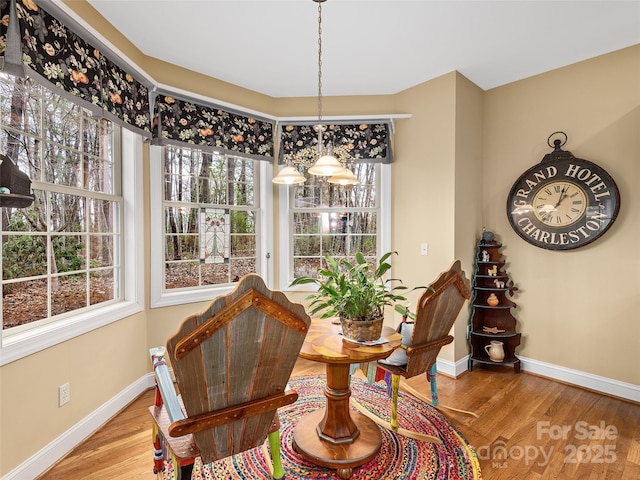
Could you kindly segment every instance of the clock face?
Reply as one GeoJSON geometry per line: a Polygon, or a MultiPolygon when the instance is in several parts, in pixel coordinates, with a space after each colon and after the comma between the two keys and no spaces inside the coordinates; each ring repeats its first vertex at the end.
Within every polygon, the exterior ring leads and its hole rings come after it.
{"type": "Polygon", "coordinates": [[[553,228],[563,227],[577,222],[582,218],[586,211],[587,205],[587,196],[584,190],[576,184],[566,181],[548,182],[545,187],[537,191],[533,197],[532,205],[535,217],[541,222],[553,228]]]}
{"type": "Polygon", "coordinates": [[[547,159],[525,171],[512,187],[507,200],[507,213],[511,226],[518,235],[526,241],[540,248],[555,250],[568,250],[578,248],[593,242],[600,237],[610,228],[618,214],[620,203],[618,188],[612,177],[603,169],[591,162],[573,157],[569,152],[563,152],[570,154],[558,159],[547,159]]]}

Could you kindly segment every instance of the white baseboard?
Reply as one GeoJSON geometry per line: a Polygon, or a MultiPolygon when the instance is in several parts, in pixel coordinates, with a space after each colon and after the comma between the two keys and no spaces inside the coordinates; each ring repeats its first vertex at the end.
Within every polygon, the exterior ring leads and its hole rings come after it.
{"type": "MultiPolygon", "coordinates": [[[[640,385],[636,385],[627,383],[581,371],[560,366],[525,357],[518,356],[521,362],[521,369],[525,371],[555,380],[628,400],[640,403],[640,385]]],[[[454,364],[454,363],[437,359],[438,370],[450,375],[456,376],[467,370],[467,365],[468,355],[454,364]]]]}
{"type": "Polygon", "coordinates": [[[635,385],[604,377],[544,362],[529,358],[519,356],[521,363],[521,368],[526,371],[556,380],[578,386],[606,394],[640,403],[640,385],[635,385]]]}
{"type": "Polygon", "coordinates": [[[112,418],[145,391],[155,385],[153,374],[149,373],[139,379],[100,407],[50,443],[4,476],[1,480],[22,480],[35,478],[43,473],[112,418]]]}
{"type": "Polygon", "coordinates": [[[455,362],[438,358],[436,362],[437,371],[444,374],[455,378],[466,371],[467,371],[467,363],[468,355],[462,359],[455,362]]]}

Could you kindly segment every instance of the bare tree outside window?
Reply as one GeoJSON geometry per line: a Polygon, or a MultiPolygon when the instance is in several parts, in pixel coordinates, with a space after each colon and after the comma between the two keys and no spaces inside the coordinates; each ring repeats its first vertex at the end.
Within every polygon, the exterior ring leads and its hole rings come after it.
{"type": "Polygon", "coordinates": [[[257,273],[257,218],[259,207],[256,195],[256,187],[258,180],[256,161],[232,155],[217,154],[194,149],[169,146],[164,148],[164,198],[163,205],[165,222],[164,249],[164,288],[168,290],[205,287],[235,283],[246,273],[257,273]]]}
{"type": "Polygon", "coordinates": [[[369,261],[375,261],[377,257],[378,221],[380,213],[378,196],[379,168],[375,163],[356,163],[354,173],[360,181],[360,185],[350,186],[342,186],[327,182],[325,178],[306,174],[307,180],[304,184],[293,186],[290,210],[292,229],[293,278],[303,276],[318,277],[317,270],[326,267],[324,257],[328,254],[337,259],[346,259],[353,262],[356,253],[362,252],[369,261]]]}
{"type": "Polygon", "coordinates": [[[92,118],[86,110],[28,79],[14,78],[3,75],[0,80],[0,151],[12,159],[19,169],[30,177],[35,200],[28,208],[0,208],[2,244],[1,254],[2,324],[4,330],[121,299],[121,253],[120,216],[122,204],[114,166],[114,128],[108,120],[92,118]]]}

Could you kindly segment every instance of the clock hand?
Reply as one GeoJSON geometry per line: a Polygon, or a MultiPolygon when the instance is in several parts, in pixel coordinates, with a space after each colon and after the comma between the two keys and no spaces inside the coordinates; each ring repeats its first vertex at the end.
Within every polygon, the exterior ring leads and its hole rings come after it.
{"type": "Polygon", "coordinates": [[[560,196],[557,202],[554,206],[553,209],[557,208],[562,201],[566,196],[566,191],[568,187],[566,186],[565,186],[560,193],[560,196]]]}

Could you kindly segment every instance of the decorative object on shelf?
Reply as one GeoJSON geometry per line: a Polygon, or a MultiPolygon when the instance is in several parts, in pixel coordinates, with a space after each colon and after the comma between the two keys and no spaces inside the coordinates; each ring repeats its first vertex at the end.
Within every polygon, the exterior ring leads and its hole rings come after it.
{"type": "Polygon", "coordinates": [[[34,196],[31,191],[31,180],[25,173],[20,170],[8,156],[0,154],[0,207],[15,208],[24,208],[30,206],[34,200],[34,196]]]}
{"type": "Polygon", "coordinates": [[[497,327],[489,327],[483,326],[482,328],[483,332],[487,333],[491,333],[495,334],[504,332],[506,330],[502,329],[498,329],[497,327]]]}
{"type": "Polygon", "coordinates": [[[302,166],[309,167],[308,172],[313,175],[329,176],[328,182],[343,185],[354,185],[360,182],[349,167],[352,161],[351,154],[346,146],[333,147],[330,142],[325,149],[323,135],[328,126],[322,124],[322,3],[327,0],[311,0],[318,4],[318,123],[313,127],[318,136],[317,148],[304,148],[299,151],[291,158],[287,158],[287,164],[272,181],[278,184],[295,184],[304,183],[305,177],[301,175],[296,166],[302,166]]]}
{"type": "Polygon", "coordinates": [[[500,341],[492,340],[489,345],[485,345],[484,349],[488,355],[490,360],[493,362],[503,362],[505,355],[503,347],[504,343],[500,341]]]}
{"type": "MultiPolygon", "coordinates": [[[[306,298],[312,301],[309,306],[311,315],[324,311],[321,318],[340,317],[344,336],[353,340],[371,341],[380,338],[384,317],[383,307],[402,301],[406,301],[406,297],[397,292],[409,289],[396,279],[382,278],[390,269],[389,257],[398,252],[388,252],[381,257],[377,265],[367,261],[361,252],[355,254],[355,263],[351,263],[345,259],[337,260],[327,254],[324,258],[328,267],[318,270],[321,278],[307,277],[298,277],[290,285],[316,284],[319,290],[306,298]]],[[[412,291],[424,287],[415,287],[412,291]]]]}
{"type": "Polygon", "coordinates": [[[491,293],[487,299],[487,304],[491,306],[496,306],[499,304],[499,300],[495,294],[496,293],[491,293]]]}
{"type": "Polygon", "coordinates": [[[483,243],[490,243],[494,241],[494,236],[493,232],[487,231],[483,228],[482,239],[483,243]]]}
{"type": "Polygon", "coordinates": [[[525,171],[514,183],[507,198],[507,214],[510,223],[515,232],[528,243],[541,248],[553,250],[566,250],[575,249],[589,244],[602,236],[614,223],[620,208],[620,197],[617,185],[613,179],[604,169],[592,162],[574,157],[571,152],[560,149],[567,142],[567,135],[563,132],[555,132],[548,137],[547,143],[551,147],[550,139],[558,134],[564,136],[564,142],[557,138],[553,143],[554,150],[544,156],[541,162],[525,171]]]}
{"type": "Polygon", "coordinates": [[[488,262],[490,260],[489,253],[485,250],[483,250],[482,253],[482,260],[486,262],[488,262]]]}
{"type": "Polygon", "coordinates": [[[515,354],[515,350],[520,344],[521,334],[516,331],[516,320],[510,311],[517,306],[510,298],[517,289],[504,269],[505,262],[500,252],[502,244],[497,241],[493,233],[484,231],[477,247],[475,262],[476,269],[472,285],[472,312],[468,332],[468,338],[471,350],[468,362],[468,370],[472,370],[474,362],[485,364],[513,365],[516,372],[520,372],[520,361],[515,354]],[[488,259],[484,254],[485,250],[488,254],[488,259]]]}

